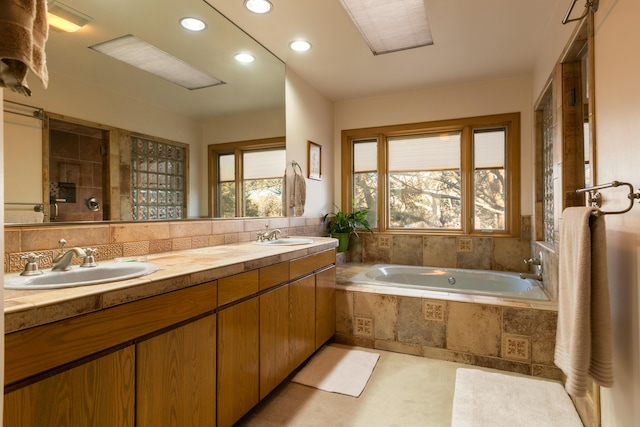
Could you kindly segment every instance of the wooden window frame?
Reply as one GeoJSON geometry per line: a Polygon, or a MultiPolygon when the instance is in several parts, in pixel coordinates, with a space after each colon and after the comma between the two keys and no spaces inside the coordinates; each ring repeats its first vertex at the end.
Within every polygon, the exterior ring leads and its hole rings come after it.
{"type": "Polygon", "coordinates": [[[378,223],[374,230],[378,232],[400,234],[449,235],[464,235],[520,237],[520,113],[502,114],[436,121],[377,127],[343,130],[342,135],[341,157],[342,193],[341,201],[343,211],[350,212],[352,208],[354,177],[353,172],[353,140],[377,138],[378,144],[378,223]],[[417,230],[393,228],[388,227],[388,180],[387,159],[388,155],[387,138],[391,137],[433,133],[461,132],[462,209],[462,225],[460,230],[421,229],[417,230]],[[502,127],[506,129],[506,162],[505,166],[506,180],[506,193],[505,230],[474,230],[473,225],[473,146],[472,141],[474,129],[486,129],[502,127]]]}
{"type": "Polygon", "coordinates": [[[208,185],[209,189],[208,196],[208,213],[209,217],[216,217],[218,208],[217,203],[218,197],[218,155],[223,154],[234,154],[236,177],[235,175],[236,191],[236,217],[242,217],[242,203],[238,202],[242,200],[242,182],[243,172],[242,155],[244,151],[264,150],[281,148],[286,150],[286,141],[284,136],[279,137],[260,139],[208,145],[208,185]]]}

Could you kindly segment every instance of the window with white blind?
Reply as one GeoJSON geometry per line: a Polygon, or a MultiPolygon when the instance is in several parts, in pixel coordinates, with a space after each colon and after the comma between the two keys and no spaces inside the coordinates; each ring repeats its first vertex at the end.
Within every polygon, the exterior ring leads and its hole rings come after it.
{"type": "Polygon", "coordinates": [[[284,215],[284,175],[286,163],[286,152],[284,138],[211,145],[209,147],[209,170],[211,194],[211,205],[212,216],[225,218],[238,217],[267,217],[284,215]]]}
{"type": "Polygon", "coordinates": [[[378,231],[428,232],[461,234],[488,233],[515,235],[519,232],[519,113],[510,114],[347,131],[343,131],[343,171],[350,171],[343,181],[343,207],[353,205],[356,209],[369,211],[369,223],[377,225],[378,231]]]}

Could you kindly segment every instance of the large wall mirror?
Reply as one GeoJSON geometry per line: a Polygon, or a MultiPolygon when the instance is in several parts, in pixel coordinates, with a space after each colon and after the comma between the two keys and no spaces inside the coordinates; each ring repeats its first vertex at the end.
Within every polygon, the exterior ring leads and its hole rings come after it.
{"type": "MultiPolygon", "coordinates": [[[[51,29],[46,49],[50,82],[46,90],[34,79],[28,80],[33,92],[29,98],[4,90],[5,156],[5,211],[16,210],[13,223],[32,222],[30,212],[37,203],[44,206],[43,220],[74,221],[163,219],[208,217],[211,211],[207,151],[209,145],[243,141],[285,139],[285,64],[215,9],[215,0],[112,0],[58,0],[49,2],[49,10],[70,8],[89,18],[89,23],[74,33],[51,29]],[[123,177],[137,167],[131,159],[138,151],[146,156],[158,154],[164,163],[149,169],[149,176],[167,183],[167,192],[148,193],[148,203],[158,205],[149,216],[126,215],[131,209],[125,193],[137,200],[138,196],[123,177]],[[119,40],[133,59],[142,59],[143,68],[156,61],[145,56],[156,49],[195,68],[198,79],[193,85],[182,81],[187,73],[181,69],[173,73],[181,82],[176,83],[113,58],[92,47],[111,40],[119,40]],[[206,29],[191,33],[180,26],[179,19],[194,16],[205,22],[206,29]],[[53,157],[70,147],[78,157],[62,168],[53,157]],[[179,209],[178,216],[159,215],[161,201],[170,209],[179,209]],[[254,62],[242,63],[233,59],[239,52],[253,55],[254,62]],[[60,212],[68,209],[72,199],[77,204],[78,215],[63,216],[60,212]],[[63,149],[50,149],[51,138],[67,142],[63,149]],[[60,206],[50,199],[53,184],[60,206]],[[174,179],[174,170],[183,172],[184,177],[174,179]],[[132,41],[141,41],[145,44],[135,49],[132,41]],[[212,77],[212,81],[201,81],[202,74],[212,77]],[[181,190],[173,187],[174,182],[185,187],[181,190]]],[[[170,71],[171,66],[160,65],[161,72],[170,71]]]]}

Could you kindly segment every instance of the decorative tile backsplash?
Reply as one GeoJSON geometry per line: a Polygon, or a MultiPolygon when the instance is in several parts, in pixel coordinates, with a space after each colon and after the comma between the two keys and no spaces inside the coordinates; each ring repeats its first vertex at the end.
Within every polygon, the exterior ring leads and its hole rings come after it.
{"type": "MultiPolygon", "coordinates": [[[[39,264],[41,268],[50,268],[52,260],[59,250],[57,241],[62,238],[67,240],[67,247],[97,248],[96,261],[102,261],[124,256],[137,256],[178,250],[220,245],[227,243],[246,242],[256,239],[256,231],[264,229],[266,224],[272,229],[279,228],[282,232],[282,236],[300,235],[311,236],[324,236],[325,226],[319,218],[291,217],[293,218],[227,219],[215,219],[144,222],[116,222],[94,223],[90,225],[65,225],[51,224],[35,226],[13,226],[4,228],[5,245],[4,273],[22,271],[25,261],[20,258],[31,252],[44,255],[39,264]]],[[[74,259],[74,263],[80,263],[79,259],[74,259]]]]}

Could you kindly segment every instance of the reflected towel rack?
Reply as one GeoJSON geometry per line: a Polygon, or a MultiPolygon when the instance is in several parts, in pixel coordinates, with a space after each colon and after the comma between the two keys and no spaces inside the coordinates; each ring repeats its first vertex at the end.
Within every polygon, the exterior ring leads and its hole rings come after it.
{"type": "Polygon", "coordinates": [[[583,193],[588,192],[587,203],[591,206],[598,209],[593,214],[597,216],[599,215],[616,214],[622,214],[632,210],[634,199],[640,199],[640,191],[634,191],[634,187],[629,183],[617,181],[612,181],[612,182],[581,189],[575,191],[578,193],[583,193]],[[609,188],[618,187],[620,186],[626,186],[629,188],[629,192],[627,196],[630,202],[628,207],[626,209],[618,211],[613,211],[609,212],[600,210],[602,203],[602,196],[598,190],[609,188]]]}
{"type": "Polygon", "coordinates": [[[36,212],[44,212],[44,204],[42,203],[38,203],[18,202],[5,202],[4,205],[13,205],[18,206],[33,205],[33,210],[36,212]]]}

